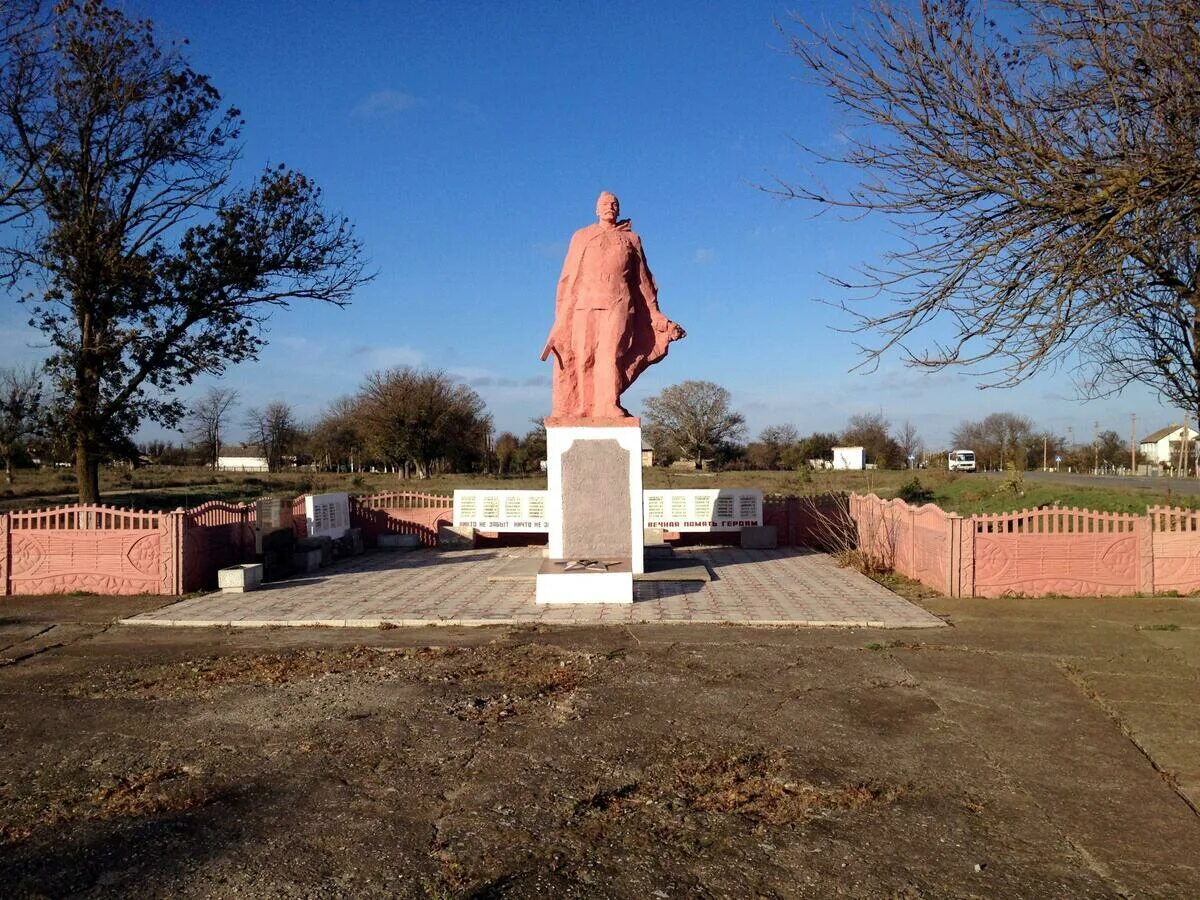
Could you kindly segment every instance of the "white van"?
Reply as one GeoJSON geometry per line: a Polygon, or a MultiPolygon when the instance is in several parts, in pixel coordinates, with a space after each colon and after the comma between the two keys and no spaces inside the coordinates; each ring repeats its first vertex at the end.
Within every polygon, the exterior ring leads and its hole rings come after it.
{"type": "Polygon", "coordinates": [[[951,471],[963,471],[974,472],[976,469],[976,460],[974,452],[969,450],[953,450],[948,455],[948,469],[951,471]]]}

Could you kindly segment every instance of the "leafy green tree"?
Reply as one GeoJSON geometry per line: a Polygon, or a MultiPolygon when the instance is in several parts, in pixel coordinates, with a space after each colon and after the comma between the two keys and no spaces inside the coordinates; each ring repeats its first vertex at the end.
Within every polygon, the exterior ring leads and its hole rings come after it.
{"type": "Polygon", "coordinates": [[[801,463],[806,464],[810,460],[816,460],[833,461],[832,448],[840,443],[838,435],[831,433],[814,432],[801,440],[797,445],[795,452],[797,462],[789,468],[798,468],[801,463]]]}
{"type": "Polygon", "coordinates": [[[531,420],[533,427],[525,435],[522,440],[522,449],[524,454],[526,471],[535,472],[540,471],[542,462],[547,459],[547,444],[546,429],[543,418],[536,417],[531,420]]]}
{"type": "Polygon", "coordinates": [[[228,187],[243,121],[237,108],[221,109],[222,99],[207,77],[192,70],[176,46],[162,46],[150,21],[135,21],[100,0],[57,3],[52,14],[0,32],[0,190],[10,227],[0,234],[0,258],[13,281],[30,276],[46,287],[29,298],[32,324],[42,331],[53,351],[47,363],[72,443],[81,503],[99,500],[98,466],[146,419],[174,427],[187,411],[173,392],[199,375],[221,373],[228,363],[254,358],[264,341],[260,327],[269,312],[300,298],[344,304],[365,279],[360,247],[347,220],[324,211],[319,190],[307,177],[282,165],[268,169],[247,189],[228,187]]]}
{"type": "Polygon", "coordinates": [[[493,423],[482,398],[466,385],[458,382],[445,372],[400,367],[368,375],[360,391],[359,409],[372,453],[389,464],[408,469],[411,465],[420,479],[432,475],[438,462],[444,462],[454,471],[467,470],[480,460],[493,423]]]}
{"type": "Polygon", "coordinates": [[[890,423],[881,413],[851,415],[845,430],[840,437],[843,446],[863,446],[867,462],[874,464],[881,468],[896,468],[901,466],[904,455],[903,450],[890,434],[890,423]]]}

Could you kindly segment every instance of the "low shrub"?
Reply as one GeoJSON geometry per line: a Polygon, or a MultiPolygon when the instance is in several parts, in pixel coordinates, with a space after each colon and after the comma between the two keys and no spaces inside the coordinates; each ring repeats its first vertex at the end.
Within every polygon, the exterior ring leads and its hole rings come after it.
{"type": "Polygon", "coordinates": [[[897,492],[897,497],[912,505],[921,505],[933,502],[935,496],[934,491],[922,485],[918,477],[914,476],[911,480],[902,485],[897,492]]]}

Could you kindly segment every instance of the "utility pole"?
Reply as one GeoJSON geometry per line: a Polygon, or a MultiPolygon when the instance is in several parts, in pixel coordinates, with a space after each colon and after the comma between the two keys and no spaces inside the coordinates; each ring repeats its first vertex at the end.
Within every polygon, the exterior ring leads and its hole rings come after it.
{"type": "Polygon", "coordinates": [[[1178,460],[1178,469],[1182,474],[1186,475],[1187,471],[1188,435],[1188,416],[1185,412],[1183,421],[1180,444],[1180,452],[1178,460]]]}
{"type": "Polygon", "coordinates": [[[1099,474],[1098,455],[1098,429],[1099,425],[1098,421],[1094,421],[1093,440],[1094,462],[1093,473],[1094,475],[1099,474]]]}
{"type": "MultiPolygon", "coordinates": [[[[1074,447],[1074,430],[1072,425],[1067,427],[1069,437],[1067,451],[1073,455],[1074,447]]],[[[1071,467],[1069,463],[1068,468],[1070,472],[1071,467]]]]}
{"type": "Polygon", "coordinates": [[[1132,476],[1137,473],[1136,456],[1136,412],[1131,415],[1131,442],[1130,446],[1131,460],[1130,471],[1132,476]]]}
{"type": "Polygon", "coordinates": [[[1048,435],[1043,435],[1043,471],[1047,471],[1048,457],[1048,435]]]}

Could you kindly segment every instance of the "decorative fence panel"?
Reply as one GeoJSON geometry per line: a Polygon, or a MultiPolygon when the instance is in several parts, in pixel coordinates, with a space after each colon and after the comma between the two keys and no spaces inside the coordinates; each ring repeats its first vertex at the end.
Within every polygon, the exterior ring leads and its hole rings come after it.
{"type": "Polygon", "coordinates": [[[1200,590],[1200,511],[1169,507],[1150,507],[1147,512],[1153,532],[1153,582],[1155,591],[1175,591],[1179,593],[1189,593],[1200,590]]]}
{"type": "Polygon", "coordinates": [[[8,513],[5,519],[7,565],[3,574],[4,594],[15,595],[85,592],[109,594],[174,594],[180,591],[179,567],[182,525],[180,514],[137,511],[96,505],[8,513]]]}
{"type": "Polygon", "coordinates": [[[898,499],[884,501],[874,495],[853,495],[850,500],[850,512],[855,524],[858,546],[874,564],[890,568],[903,575],[953,595],[961,585],[960,516],[947,513],[933,505],[914,507],[898,499]]]}
{"type": "Polygon", "coordinates": [[[364,497],[351,497],[350,502],[350,517],[352,526],[362,528],[364,539],[373,545],[381,534],[416,534],[424,547],[437,547],[439,525],[453,522],[453,500],[450,496],[405,492],[388,492],[364,497]]]}
{"type": "Polygon", "coordinates": [[[183,512],[183,526],[182,589],[183,593],[216,588],[218,569],[254,560],[255,554],[255,532],[256,510],[253,504],[233,504],[213,501],[183,512]]]}
{"type": "Polygon", "coordinates": [[[954,551],[955,522],[960,516],[949,514],[933,504],[908,509],[907,516],[900,516],[902,526],[899,530],[898,539],[905,547],[912,575],[907,576],[931,585],[948,594],[952,592],[952,581],[951,574],[954,551]]]}
{"type": "Polygon", "coordinates": [[[1081,596],[1130,594],[1147,589],[1147,582],[1152,582],[1152,553],[1149,524],[1145,517],[1076,509],[1049,508],[974,517],[974,596],[993,597],[1009,594],[1059,594],[1081,596]]]}

